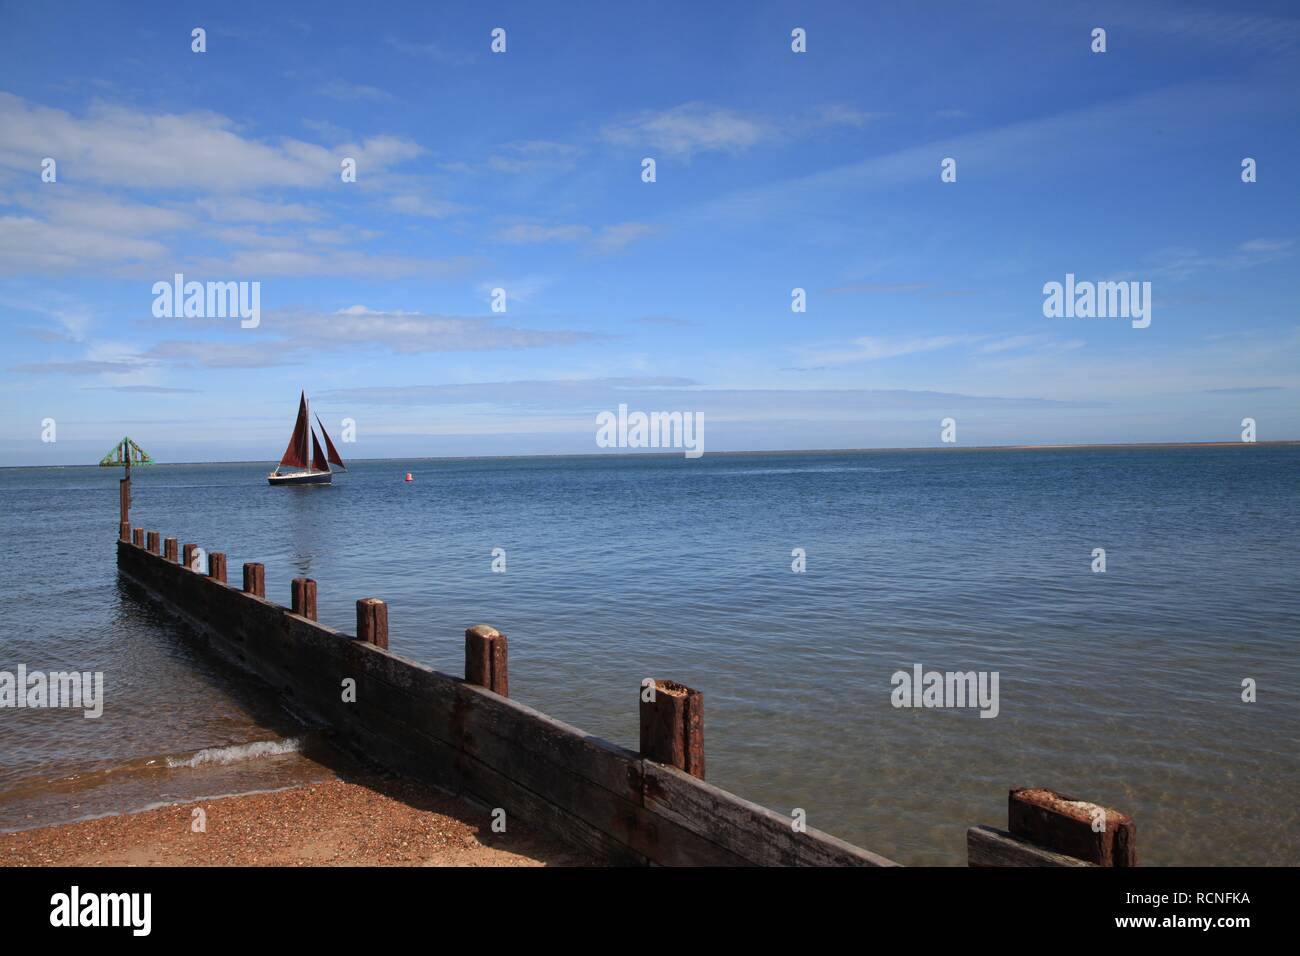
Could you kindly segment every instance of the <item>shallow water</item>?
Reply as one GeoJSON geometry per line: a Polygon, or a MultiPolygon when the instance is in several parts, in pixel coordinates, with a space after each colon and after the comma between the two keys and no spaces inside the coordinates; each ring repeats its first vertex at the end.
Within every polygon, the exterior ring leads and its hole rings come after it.
{"type": "MultiPolygon", "coordinates": [[[[782,812],[803,807],[810,824],[906,863],[962,864],[967,826],[1004,823],[1008,788],[1043,785],[1133,814],[1144,863],[1300,863],[1300,823],[1293,794],[1300,781],[1300,599],[1297,595],[1300,448],[1244,447],[834,453],[358,462],[331,487],[269,488],[262,463],[137,468],[132,523],[227,553],[233,581],[245,559],[265,562],[269,597],[287,603],[291,577],[316,578],[321,622],[352,631],[359,596],[389,601],[392,650],[459,675],[465,626],[489,622],[510,636],[512,696],[598,735],[635,748],[637,689],[646,675],[675,679],[704,691],[709,780],[782,812]],[[890,676],[920,663],[926,670],[999,672],[999,716],[982,720],[975,709],[895,709],[890,676]],[[793,548],[806,549],[807,573],[791,573],[793,548]],[[507,573],[492,573],[492,548],[506,549],[507,573]],[[1258,682],[1258,702],[1241,701],[1243,678],[1258,682]],[[1093,548],[1106,548],[1107,572],[1092,573],[1093,548]]],[[[114,564],[118,473],[107,468],[0,469],[4,540],[0,579],[10,603],[0,644],[0,669],[104,671],[107,702],[98,721],[72,711],[0,710],[0,829],[36,825],[185,795],[273,788],[322,771],[293,752],[157,770],[139,762],[294,735],[302,729],[259,691],[181,641],[176,628],[118,586],[114,564]]]]}

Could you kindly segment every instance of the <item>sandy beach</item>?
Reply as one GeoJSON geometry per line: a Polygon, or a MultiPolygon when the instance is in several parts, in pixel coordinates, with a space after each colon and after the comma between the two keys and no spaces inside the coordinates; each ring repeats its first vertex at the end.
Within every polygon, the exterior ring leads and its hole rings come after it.
{"type": "Polygon", "coordinates": [[[471,867],[591,865],[595,862],[514,820],[507,820],[507,833],[492,833],[490,811],[454,796],[390,775],[362,775],[273,792],[228,797],[0,835],[0,866],[462,866],[471,867]],[[193,832],[194,809],[202,808],[206,816],[206,832],[193,832]]]}

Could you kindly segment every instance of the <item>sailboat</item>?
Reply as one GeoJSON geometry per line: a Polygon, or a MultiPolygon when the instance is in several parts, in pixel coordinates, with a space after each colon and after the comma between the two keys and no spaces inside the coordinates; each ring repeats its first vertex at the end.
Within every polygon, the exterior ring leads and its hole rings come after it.
{"type": "Polygon", "coordinates": [[[331,463],[344,471],[346,467],[318,415],[316,420],[320,433],[324,438],[326,450],[323,452],[315,431],[311,428],[305,391],[301,395],[297,420],[287,448],[277,468],[268,475],[268,483],[272,485],[329,484],[332,480],[331,463]],[[308,436],[312,447],[310,463],[308,457],[308,436]]]}

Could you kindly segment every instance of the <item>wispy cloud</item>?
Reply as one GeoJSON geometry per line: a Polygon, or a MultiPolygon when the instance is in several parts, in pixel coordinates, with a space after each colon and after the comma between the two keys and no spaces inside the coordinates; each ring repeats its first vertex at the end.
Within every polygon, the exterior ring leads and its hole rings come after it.
{"type": "Polygon", "coordinates": [[[55,374],[84,375],[104,373],[120,373],[134,371],[146,363],[139,360],[95,360],[83,359],[79,360],[24,363],[10,367],[9,371],[33,374],[55,374]]]}
{"type": "Polygon", "coordinates": [[[324,348],[363,345],[383,346],[399,354],[541,348],[595,341],[605,337],[599,333],[577,330],[528,329],[510,325],[500,316],[461,316],[372,310],[363,306],[354,306],[336,313],[304,312],[276,312],[263,320],[269,332],[307,346],[324,348]]]}
{"type": "Polygon", "coordinates": [[[580,224],[545,224],[533,222],[519,222],[507,226],[497,231],[495,237],[498,241],[515,244],[585,243],[590,250],[599,254],[607,254],[620,251],[635,240],[652,235],[655,231],[654,227],[645,223],[629,222],[595,228],[580,224]]]}
{"type": "Polygon", "coordinates": [[[1202,390],[1207,394],[1236,395],[1243,395],[1287,391],[1288,389],[1283,386],[1242,386],[1240,387],[1218,388],[1202,390]]]}
{"type": "Polygon", "coordinates": [[[167,255],[168,246],[161,242],[108,232],[88,224],[43,221],[29,216],[0,216],[0,273],[18,274],[75,272],[125,264],[159,262],[167,255]]]}
{"type": "MultiPolygon", "coordinates": [[[[179,271],[198,276],[254,276],[260,278],[280,276],[327,276],[378,279],[395,279],[412,277],[441,278],[464,274],[472,267],[473,260],[467,258],[435,259],[349,249],[262,249],[237,249],[228,255],[190,261],[182,260],[177,267],[179,271]]],[[[135,269],[121,272],[125,276],[157,277],[156,271],[135,269]]]]}
{"type": "Polygon", "coordinates": [[[977,354],[986,355],[1018,351],[1069,351],[1084,347],[1085,343],[1079,339],[1060,340],[1048,334],[1029,334],[1010,336],[981,343],[975,350],[977,354]]]}
{"type": "Polygon", "coordinates": [[[643,324],[672,328],[682,328],[694,326],[696,323],[690,320],[670,315],[650,315],[636,318],[632,321],[643,324]]]}
{"type": "Polygon", "coordinates": [[[657,231],[656,227],[645,223],[629,222],[601,228],[592,238],[591,249],[598,253],[608,254],[620,251],[636,240],[652,235],[657,231]]]}
{"type": "Polygon", "coordinates": [[[799,136],[836,127],[859,127],[886,114],[865,111],[843,104],[822,105],[804,115],[780,118],[735,110],[698,102],[689,102],[664,110],[643,112],[622,120],[607,124],[601,132],[605,140],[613,144],[643,147],[672,156],[688,158],[695,153],[712,152],[738,153],[779,137],[799,136]]]}
{"type": "MultiPolygon", "coordinates": [[[[53,374],[79,376],[120,375],[173,368],[250,369],[295,365],[331,352],[355,354],[359,348],[400,355],[551,348],[600,341],[610,336],[585,330],[523,328],[509,324],[502,316],[462,316],[376,310],[358,304],[335,312],[276,310],[265,313],[256,335],[215,327],[206,319],[145,320],[142,324],[154,329],[168,323],[189,331],[233,334],[238,340],[168,338],[144,348],[92,341],[78,358],[16,364],[9,371],[30,374],[53,374]]],[[[132,387],[143,392],[147,383],[132,383],[132,387]]]]}
{"type": "Polygon", "coordinates": [[[188,388],[157,386],[149,385],[120,385],[116,386],[82,386],[83,391],[109,391],[133,394],[199,394],[200,390],[188,388]]]}
{"type": "Polygon", "coordinates": [[[978,342],[983,336],[962,334],[896,338],[885,338],[866,336],[859,337],[844,346],[820,347],[808,347],[801,350],[805,365],[827,366],[894,358],[924,352],[935,351],[978,342]]]}
{"type": "Polygon", "coordinates": [[[1178,280],[1184,280],[1206,272],[1241,269],[1280,261],[1289,257],[1294,243],[1292,239],[1278,238],[1258,238],[1242,242],[1234,249],[1212,253],[1204,253],[1192,248],[1173,248],[1164,250],[1157,255],[1157,262],[1152,271],[1157,275],[1178,280]]]}
{"type": "Polygon", "coordinates": [[[208,368],[231,369],[267,368],[301,363],[306,352],[303,348],[292,343],[268,342],[231,343],[204,341],[167,340],[156,344],[144,352],[142,358],[145,364],[173,366],[199,366],[208,368]]]}
{"type": "Polygon", "coordinates": [[[930,283],[924,282],[889,283],[863,282],[848,284],[831,288],[824,290],[829,294],[892,294],[921,292],[931,288],[930,283]]]}
{"type": "Polygon", "coordinates": [[[571,169],[583,152],[581,147],[571,144],[546,140],[530,140],[507,143],[497,148],[487,160],[488,167],[498,172],[514,174],[564,170],[571,169]]]}
{"type": "Polygon", "coordinates": [[[516,223],[499,230],[494,237],[502,242],[528,244],[559,242],[575,242],[589,238],[592,231],[589,227],[582,225],[545,225],[537,223],[516,223]]]}
{"type": "Polygon", "coordinates": [[[452,52],[442,45],[431,41],[414,41],[389,35],[384,40],[390,47],[404,54],[425,59],[447,66],[460,66],[474,62],[474,57],[464,53],[452,52]]]}
{"type": "MultiPolygon", "coordinates": [[[[656,376],[529,379],[335,389],[321,393],[316,399],[342,405],[359,404],[410,408],[476,406],[473,430],[483,433],[506,430],[532,431],[536,429],[580,431],[590,430],[590,413],[625,402],[635,407],[686,408],[704,413],[716,428],[731,428],[740,423],[854,422],[856,426],[885,421],[897,426],[901,416],[985,410],[1001,413],[1100,406],[1099,402],[1062,402],[1030,397],[1008,397],[921,390],[844,388],[836,389],[724,388],[707,386],[692,379],[656,376]]],[[[465,429],[464,420],[451,416],[447,430],[465,429]]],[[[412,417],[409,422],[426,420],[412,417]]]]}
{"type": "Polygon", "coordinates": [[[459,203],[412,193],[404,193],[388,197],[385,201],[386,207],[392,211],[407,215],[438,219],[449,217],[464,211],[465,207],[459,203]]]}
{"type": "Polygon", "coordinates": [[[1240,251],[1252,256],[1275,257],[1288,253],[1294,243],[1293,239],[1263,238],[1250,240],[1241,244],[1240,251]]]}
{"type": "Polygon", "coordinates": [[[321,211],[303,204],[261,200],[249,197],[223,196],[219,198],[207,197],[196,200],[194,205],[211,219],[217,221],[270,223],[293,222],[312,222],[321,218],[321,211]]]}
{"type": "Polygon", "coordinates": [[[658,151],[673,156],[688,157],[694,153],[711,151],[738,152],[756,145],[770,133],[765,121],[739,112],[698,103],[686,103],[664,111],[644,112],[624,121],[608,124],[603,131],[604,138],[613,144],[636,146],[658,151]]]}
{"type": "Polygon", "coordinates": [[[373,174],[418,157],[425,151],[418,144],[400,137],[381,135],[332,149],[289,137],[267,142],[242,135],[234,121],[215,112],[165,113],[96,104],[80,117],[63,110],[29,104],[19,97],[0,91],[0,127],[6,134],[0,141],[0,166],[26,171],[38,167],[42,157],[54,155],[66,172],[82,180],[119,187],[192,188],[219,191],[242,191],[265,186],[296,187],[322,186],[338,178],[342,156],[356,158],[359,170],[373,174]]]}
{"type": "Polygon", "coordinates": [[[541,380],[537,379],[402,386],[380,386],[329,390],[319,397],[333,401],[396,405],[493,404],[538,404],[550,406],[563,402],[585,403],[605,401],[612,394],[631,389],[662,389],[687,388],[699,385],[695,380],[677,376],[624,376],[541,380]]]}
{"type": "Polygon", "coordinates": [[[370,85],[344,82],[340,81],[331,81],[318,87],[318,91],[323,95],[344,102],[381,102],[393,99],[391,94],[379,88],[370,85]]]}

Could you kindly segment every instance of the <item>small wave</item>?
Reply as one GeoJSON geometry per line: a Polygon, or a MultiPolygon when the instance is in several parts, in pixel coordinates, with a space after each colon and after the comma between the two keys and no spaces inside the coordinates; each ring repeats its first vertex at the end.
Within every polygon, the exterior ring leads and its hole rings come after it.
{"type": "Polygon", "coordinates": [[[183,768],[194,768],[205,765],[225,765],[241,761],[290,753],[300,752],[305,738],[301,736],[275,740],[268,740],[204,749],[191,754],[165,758],[168,769],[183,768]]]}

